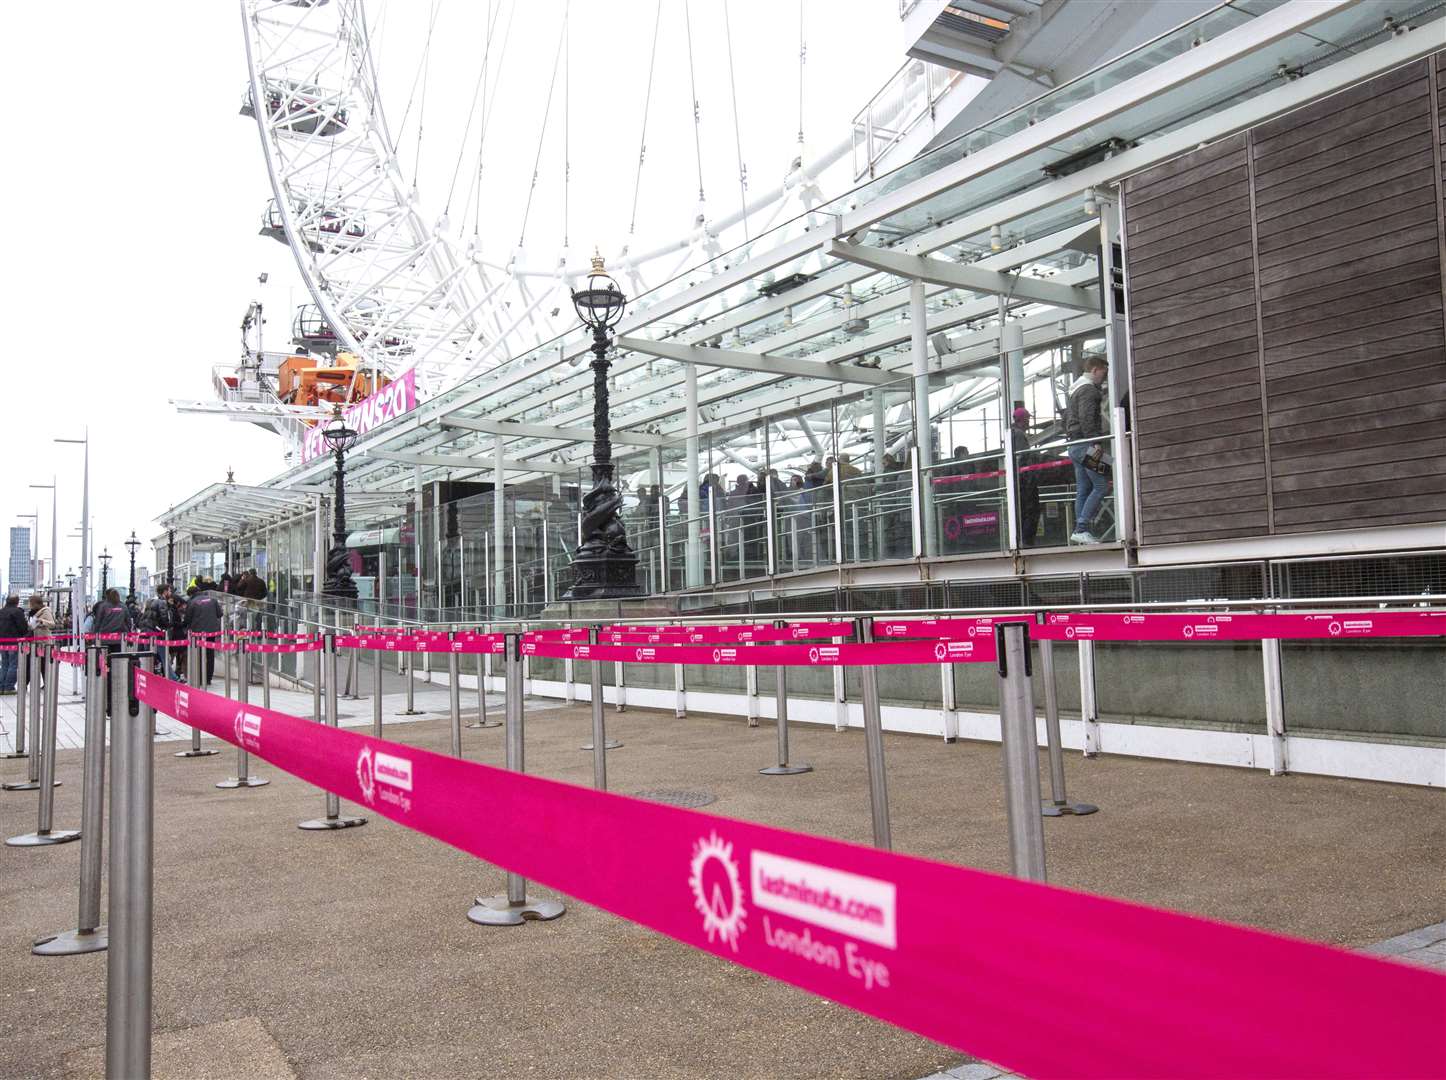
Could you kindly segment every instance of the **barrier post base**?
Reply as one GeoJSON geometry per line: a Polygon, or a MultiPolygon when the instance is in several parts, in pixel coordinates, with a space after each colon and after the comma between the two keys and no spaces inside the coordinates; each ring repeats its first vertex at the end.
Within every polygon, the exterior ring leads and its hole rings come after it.
{"type": "Polygon", "coordinates": [[[566,908],[558,901],[528,899],[516,904],[510,903],[506,894],[492,897],[477,897],[475,906],[468,911],[467,918],[478,925],[507,926],[519,925],[530,920],[547,921],[561,916],[566,908]]]}
{"type": "Polygon", "coordinates": [[[266,786],[270,780],[249,776],[228,779],[215,784],[216,788],[224,789],[251,788],[266,786]]]}
{"type": "Polygon", "coordinates": [[[214,749],[188,749],[184,751],[176,752],[173,756],[180,758],[191,758],[209,756],[217,754],[221,751],[214,749]]]}
{"type": "Polygon", "coordinates": [[[503,726],[501,721],[489,719],[485,721],[480,720],[471,722],[466,725],[466,729],[488,729],[497,728],[503,726]]]}
{"type": "Polygon", "coordinates": [[[89,931],[78,929],[66,931],[55,935],[36,939],[31,950],[33,955],[48,956],[75,955],[108,950],[108,934],[105,926],[101,926],[89,931]]]}
{"type": "Polygon", "coordinates": [[[50,830],[46,832],[36,832],[14,836],[5,840],[5,845],[12,847],[29,847],[52,846],[78,840],[81,835],[80,830],[50,830]]]}
{"type": "MultiPolygon", "coordinates": [[[[607,738],[604,743],[604,750],[611,750],[620,748],[624,745],[615,739],[607,738]]],[[[589,742],[578,748],[583,751],[592,751],[595,743],[589,742]]]]}
{"type": "Polygon", "coordinates": [[[22,759],[27,758],[30,756],[28,751],[12,751],[0,755],[0,759],[22,759]]]}
{"type": "Polygon", "coordinates": [[[338,816],[333,818],[311,819],[297,824],[299,829],[310,831],[324,831],[342,829],[360,826],[367,823],[367,818],[358,816],[338,816]]]}
{"type": "MultiPolygon", "coordinates": [[[[39,781],[23,781],[19,782],[0,784],[0,791],[26,791],[39,790],[40,786],[39,781]]],[[[61,781],[56,781],[52,784],[55,788],[61,786],[61,781]]]]}
{"type": "Polygon", "coordinates": [[[1082,816],[1098,812],[1098,807],[1092,804],[1046,800],[1042,804],[1041,812],[1043,816],[1052,817],[1071,815],[1082,816]]]}
{"type": "Polygon", "coordinates": [[[396,712],[394,715],[403,716],[415,716],[424,715],[425,710],[405,709],[396,712]]]}
{"type": "Polygon", "coordinates": [[[763,775],[794,775],[812,772],[812,766],[806,764],[800,765],[779,764],[758,770],[763,775]]]}

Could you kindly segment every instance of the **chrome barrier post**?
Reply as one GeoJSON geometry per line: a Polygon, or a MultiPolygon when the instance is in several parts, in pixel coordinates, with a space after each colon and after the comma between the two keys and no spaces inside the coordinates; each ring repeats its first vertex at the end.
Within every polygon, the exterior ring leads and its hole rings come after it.
{"type": "MultiPolygon", "coordinates": [[[[14,759],[29,757],[26,747],[26,726],[29,689],[29,643],[22,641],[17,643],[17,678],[15,694],[15,738],[13,751],[5,754],[3,758],[14,759]]],[[[3,790],[10,790],[9,785],[4,785],[3,790]]]]}
{"type": "MultiPolygon", "coordinates": [[[[516,873],[508,871],[506,895],[480,898],[467,914],[468,920],[483,925],[519,925],[528,919],[549,920],[564,914],[564,905],[554,900],[529,899],[526,893],[526,880],[516,873]]],[[[506,738],[505,761],[508,770],[525,773],[521,658],[519,634],[509,632],[506,636],[505,672],[506,694],[506,738]]]]}
{"type": "MultiPolygon", "coordinates": [[[[201,673],[204,669],[204,657],[195,638],[191,638],[187,645],[186,656],[186,679],[188,690],[199,687],[201,673]]],[[[192,726],[190,749],[173,754],[180,758],[187,758],[216,755],[220,751],[216,749],[203,749],[201,745],[201,733],[199,728],[192,726]]]]}
{"type": "MultiPolygon", "coordinates": [[[[477,702],[478,716],[476,721],[467,725],[468,729],[488,729],[502,726],[502,721],[488,718],[486,704],[486,673],[490,665],[490,653],[477,654],[477,702]]],[[[484,633],[489,629],[484,627],[484,633]]]]}
{"type": "Polygon", "coordinates": [[[30,681],[27,707],[29,734],[31,745],[30,757],[27,766],[27,779],[24,784],[12,786],[11,790],[39,790],[41,760],[44,753],[42,734],[42,710],[45,683],[40,676],[43,669],[43,646],[33,643],[30,653],[30,681]]]}
{"type": "MultiPolygon", "coordinates": [[[[338,727],[338,668],[334,634],[328,632],[324,637],[324,649],[317,657],[318,682],[322,677],[323,669],[325,681],[326,725],[334,729],[338,727]]],[[[339,796],[327,790],[324,798],[325,818],[307,820],[298,824],[298,828],[307,831],[325,831],[342,829],[364,825],[368,819],[358,816],[341,816],[339,796]]],[[[313,717],[318,722],[322,722],[319,710],[313,717]]]]}
{"type": "Polygon", "coordinates": [[[615,710],[622,713],[625,707],[626,687],[625,670],[622,662],[615,662],[615,710]]]}
{"type": "Polygon", "coordinates": [[[373,735],[379,739],[383,736],[382,700],[383,696],[383,650],[373,648],[372,652],[373,658],[373,702],[372,707],[373,735]]]}
{"type": "Polygon", "coordinates": [[[1012,872],[1015,876],[1041,882],[1046,880],[1043,820],[1037,808],[1041,805],[1036,727],[1032,687],[1028,625],[1019,621],[995,624],[1001,718],[1001,739],[1012,872]]]}
{"type": "Polygon", "coordinates": [[[421,715],[415,708],[415,649],[411,647],[413,643],[409,641],[409,646],[404,658],[406,705],[397,715],[421,715]]]}
{"type": "MultiPolygon", "coordinates": [[[[603,705],[601,661],[592,659],[589,663],[590,669],[590,681],[592,742],[582,747],[593,751],[594,785],[599,790],[607,790],[605,710],[603,705]]],[[[589,642],[596,645],[599,628],[595,626],[589,629],[589,642]]]]}
{"type": "MultiPolygon", "coordinates": [[[[860,666],[863,720],[874,846],[887,850],[892,848],[887,782],[882,735],[881,706],[877,683],[877,668],[872,664],[866,663],[860,666]]],[[[873,622],[871,618],[858,619],[858,641],[866,643],[873,643],[873,622]]]]}
{"type": "Polygon", "coordinates": [[[1051,799],[1043,804],[1042,815],[1049,817],[1068,815],[1087,815],[1097,812],[1098,807],[1092,804],[1071,802],[1067,797],[1062,742],[1060,731],[1056,678],[1052,650],[1053,640],[1042,639],[1037,642],[1040,662],[1040,674],[1044,692],[1044,706],[1050,775],[1051,799]]]}
{"type": "MultiPolygon", "coordinates": [[[[344,697],[348,700],[359,700],[361,696],[359,692],[359,659],[358,650],[354,648],[350,651],[348,662],[348,672],[344,697]]],[[[350,632],[353,637],[356,633],[357,615],[353,613],[350,618],[350,632]]]]}
{"type": "Polygon", "coordinates": [[[1281,643],[1279,639],[1262,639],[1262,652],[1266,723],[1271,749],[1270,776],[1279,776],[1288,773],[1288,762],[1283,703],[1283,687],[1281,663],[1281,643]]]}
{"type": "Polygon", "coordinates": [[[462,758],[462,733],[460,695],[460,670],[459,659],[456,649],[456,636],[454,632],[448,632],[449,647],[447,669],[449,685],[449,712],[452,756],[462,758]]]}
{"type": "Polygon", "coordinates": [[[270,653],[266,650],[264,641],[257,642],[261,646],[260,657],[260,678],[262,693],[262,704],[264,708],[269,710],[271,706],[270,661],[270,653]]]}
{"type": "MultiPolygon", "coordinates": [[[[580,750],[593,752],[595,756],[594,772],[596,785],[598,774],[597,757],[603,753],[596,748],[601,745],[604,751],[620,748],[623,744],[616,740],[607,738],[605,734],[605,723],[603,716],[605,705],[602,677],[602,660],[589,660],[590,674],[592,728],[593,734],[592,740],[580,746],[580,750]],[[599,744],[599,732],[603,732],[602,736],[603,742],[599,744]]],[[[597,644],[601,627],[595,626],[589,629],[589,643],[597,644]]],[[[602,769],[603,782],[597,786],[605,788],[605,763],[602,769]]]]}
{"type": "Polygon", "coordinates": [[[1099,714],[1096,693],[1095,670],[1095,641],[1080,639],[1078,643],[1078,655],[1081,715],[1084,735],[1083,742],[1083,756],[1087,758],[1096,756],[1100,750],[1099,714]]]}
{"type": "Polygon", "coordinates": [[[137,718],[128,715],[128,694],[136,658],[118,653],[112,656],[112,785],[110,799],[111,834],[109,860],[109,955],[107,965],[106,1023],[106,1080],[136,1080],[150,1077],[151,1053],[153,894],[153,786],[151,740],[153,710],[144,703],[137,718]]]}
{"type": "Polygon", "coordinates": [[[106,725],[98,647],[86,646],[85,651],[85,734],[82,792],[80,861],[77,928],[36,939],[31,950],[34,955],[74,955],[106,950],[108,929],[100,923],[105,741],[106,725]]]}
{"type": "MultiPolygon", "coordinates": [[[[760,770],[761,775],[792,775],[812,772],[812,766],[805,764],[790,764],[789,757],[787,667],[783,664],[778,664],[775,668],[776,675],[775,704],[776,708],[777,764],[760,770]]],[[[783,629],[786,624],[780,620],[774,623],[775,629],[783,629]]]]}
{"type": "MultiPolygon", "coordinates": [[[[257,777],[249,774],[249,755],[244,745],[238,742],[237,753],[237,776],[214,784],[219,789],[251,788],[269,785],[269,780],[257,777]]],[[[244,713],[248,704],[248,681],[246,677],[246,664],[241,661],[244,640],[236,643],[237,699],[240,713],[244,713]]],[[[231,666],[228,662],[226,669],[228,685],[230,681],[231,666]]],[[[231,657],[232,653],[226,652],[222,656],[231,657]]]]}
{"type": "MultiPolygon", "coordinates": [[[[59,667],[56,657],[59,649],[47,645],[41,651],[47,654],[48,664],[44,687],[45,706],[39,738],[32,747],[39,760],[39,803],[36,832],[9,837],[4,844],[13,847],[52,846],[80,839],[80,830],[53,830],[55,756],[57,741],[59,667]]],[[[39,691],[32,691],[32,700],[39,704],[39,691]]]]}

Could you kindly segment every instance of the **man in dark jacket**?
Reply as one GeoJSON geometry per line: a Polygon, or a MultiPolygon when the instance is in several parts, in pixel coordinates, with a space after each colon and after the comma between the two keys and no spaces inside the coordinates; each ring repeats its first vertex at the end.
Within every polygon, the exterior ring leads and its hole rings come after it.
{"type": "MultiPolygon", "coordinates": [[[[198,591],[191,598],[186,606],[184,619],[186,630],[191,633],[212,634],[223,629],[223,613],[221,602],[208,592],[198,591]]],[[[202,685],[209,685],[214,674],[215,654],[214,649],[203,649],[204,658],[202,677],[203,681],[202,685]]]]}
{"type": "Polygon", "coordinates": [[[1103,387],[1109,367],[1104,357],[1092,356],[1085,363],[1083,376],[1070,388],[1066,418],[1066,436],[1069,441],[1068,454],[1074,465],[1076,483],[1075,526],[1069,540],[1075,543],[1098,543],[1096,517],[1110,488],[1105,422],[1106,397],[1103,387]]]}
{"type": "MultiPolygon", "coordinates": [[[[157,587],[156,595],[147,603],[140,620],[140,628],[160,635],[159,641],[169,640],[175,631],[173,625],[173,610],[170,603],[171,587],[165,583],[157,587]]],[[[157,644],[156,648],[161,670],[168,678],[176,679],[174,667],[170,661],[167,647],[157,644]]]]}
{"type": "MultiPolygon", "coordinates": [[[[30,635],[29,626],[17,595],[10,595],[0,610],[0,639],[13,639],[24,638],[30,635]]],[[[0,694],[14,694],[16,689],[18,666],[18,643],[10,640],[0,640],[0,646],[7,651],[0,651],[0,694]]]]}
{"type": "MultiPolygon", "coordinates": [[[[101,600],[92,607],[92,632],[102,638],[100,642],[106,653],[112,655],[121,651],[124,642],[117,640],[104,640],[104,638],[127,633],[134,628],[129,611],[121,603],[118,589],[108,589],[101,600]]],[[[108,669],[102,694],[107,716],[111,715],[110,704],[111,700],[110,675],[108,669]]],[[[130,713],[134,716],[139,707],[132,701],[130,713]]]]}

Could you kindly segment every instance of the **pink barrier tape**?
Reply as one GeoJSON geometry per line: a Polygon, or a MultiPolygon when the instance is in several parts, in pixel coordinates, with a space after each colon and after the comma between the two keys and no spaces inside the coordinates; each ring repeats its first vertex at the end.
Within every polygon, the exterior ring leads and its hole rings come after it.
{"type": "Polygon", "coordinates": [[[526,632],[522,636],[522,641],[527,642],[562,643],[587,643],[589,631],[585,628],[567,628],[565,629],[550,629],[526,632]]]}
{"type": "Polygon", "coordinates": [[[847,666],[946,663],[991,662],[997,658],[993,637],[986,636],[975,640],[928,642],[885,642],[830,645],[794,645],[684,646],[576,645],[522,642],[522,654],[565,659],[617,661],[630,663],[720,664],[724,665],[847,666]]]}
{"type": "Polygon", "coordinates": [[[197,640],[194,644],[199,648],[219,652],[234,652],[238,651],[240,647],[238,643],[232,642],[221,642],[201,640],[197,640]]]}
{"type": "Polygon", "coordinates": [[[1267,639],[1326,639],[1446,635],[1446,610],[1268,614],[1085,614],[1063,613],[1047,615],[1044,625],[1030,628],[1033,636],[1058,640],[1138,641],[1204,641],[1215,640],[1248,641],[1267,639]]]}
{"type": "MultiPolygon", "coordinates": [[[[934,476],[930,482],[936,487],[976,480],[998,478],[1005,475],[1004,470],[988,470],[969,474],[950,476],[934,476]]],[[[1073,462],[1067,459],[1061,459],[1032,464],[1020,467],[1017,471],[1022,474],[1063,468],[1072,466],[1073,462]]]]}
{"type": "Polygon", "coordinates": [[[249,653],[286,654],[319,651],[324,650],[324,641],[305,641],[279,644],[245,644],[243,651],[249,653]]]}
{"type": "Polygon", "coordinates": [[[85,660],[83,652],[73,652],[57,650],[54,656],[59,663],[72,665],[78,667],[83,667],[85,660]]]}
{"type": "Polygon", "coordinates": [[[599,640],[611,644],[717,644],[758,642],[762,643],[794,641],[821,638],[850,637],[855,633],[854,624],[848,622],[791,623],[781,628],[765,624],[715,625],[687,627],[666,627],[642,629],[628,626],[607,628],[599,636],[599,640]]]}
{"type": "Polygon", "coordinates": [[[960,640],[992,636],[995,622],[1030,622],[1032,636],[1040,636],[1034,633],[1034,619],[1029,615],[1012,616],[990,616],[966,618],[907,620],[875,620],[874,633],[877,638],[922,638],[934,640],[960,640]]]}
{"type": "Polygon", "coordinates": [[[453,640],[444,634],[338,636],[335,641],[337,647],[392,652],[419,653],[499,654],[505,651],[505,636],[498,634],[458,633],[453,640]]]}
{"type": "Polygon", "coordinates": [[[136,697],[159,711],[234,744],[305,781],[437,840],[704,951],[1010,1069],[1031,1075],[1124,1078],[1169,1076],[1446,1077],[1446,975],[1224,923],[510,772],[233,701],[140,671],[136,697]]]}

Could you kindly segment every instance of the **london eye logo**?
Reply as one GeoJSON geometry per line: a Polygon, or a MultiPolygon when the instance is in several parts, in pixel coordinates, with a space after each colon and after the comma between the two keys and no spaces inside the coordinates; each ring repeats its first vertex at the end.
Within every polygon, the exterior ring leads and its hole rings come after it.
{"type": "Polygon", "coordinates": [[[356,773],[361,793],[368,804],[372,804],[374,799],[375,783],[372,749],[364,746],[357,760],[356,773]]]}
{"type": "Polygon", "coordinates": [[[948,654],[948,649],[946,643],[940,642],[935,645],[934,652],[936,659],[945,660],[948,654]]]}
{"type": "Polygon", "coordinates": [[[703,927],[710,943],[716,939],[737,953],[739,937],[746,925],[746,913],[738,867],[733,855],[733,844],[721,839],[714,830],[694,843],[688,882],[694,898],[694,906],[703,919],[703,927]]]}

